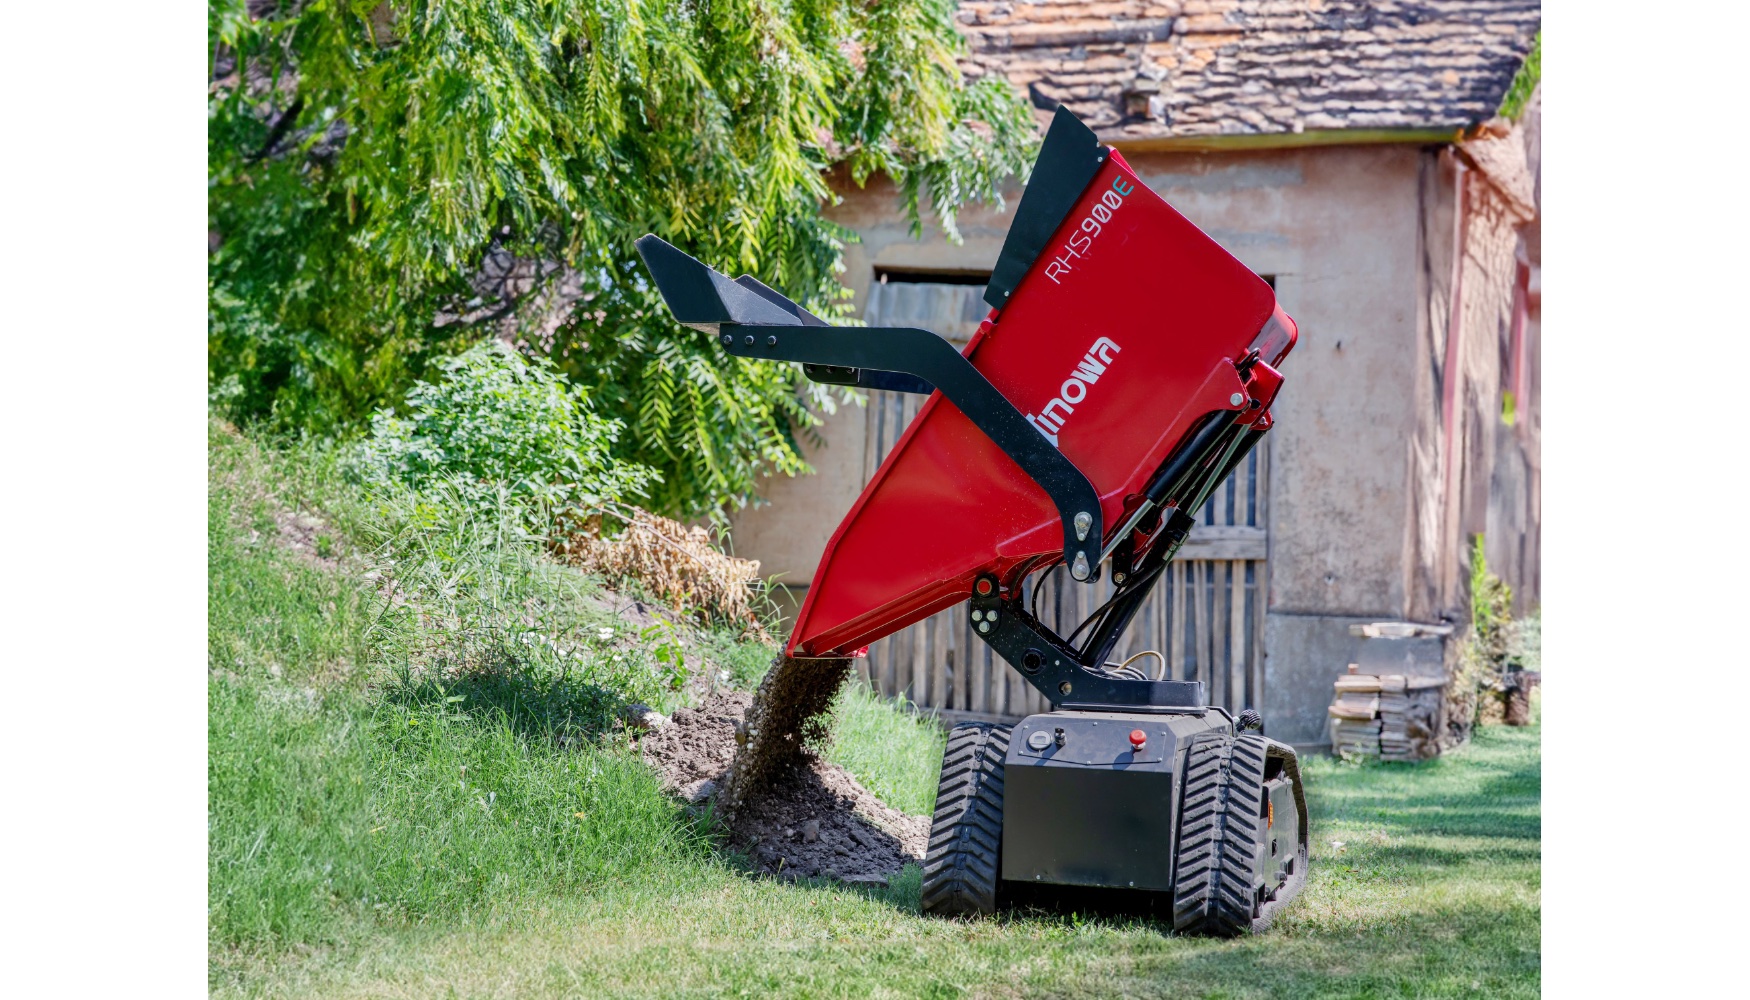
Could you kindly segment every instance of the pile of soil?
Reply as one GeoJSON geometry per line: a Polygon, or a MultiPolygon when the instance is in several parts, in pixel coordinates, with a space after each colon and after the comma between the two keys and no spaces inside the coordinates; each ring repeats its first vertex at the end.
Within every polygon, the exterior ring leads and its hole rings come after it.
{"type": "Polygon", "coordinates": [[[720,785],[736,752],[735,730],[751,700],[751,694],[733,691],[717,691],[708,695],[697,709],[683,708],[676,710],[671,718],[645,735],[640,743],[643,757],[660,775],[665,789],[692,802],[701,802],[713,796],[720,785]]]}
{"type": "MultiPolygon", "coordinates": [[[[800,747],[795,754],[766,763],[758,787],[750,786],[728,821],[731,849],[746,851],[759,870],[782,878],[830,877],[852,882],[881,882],[908,863],[922,861],[929,835],[930,817],[910,816],[888,807],[847,772],[800,747]]],[[[696,803],[714,797],[726,782],[738,748],[736,732],[755,700],[749,693],[720,691],[710,694],[697,709],[679,709],[670,720],[642,738],[642,753],[671,791],[696,803]]]]}

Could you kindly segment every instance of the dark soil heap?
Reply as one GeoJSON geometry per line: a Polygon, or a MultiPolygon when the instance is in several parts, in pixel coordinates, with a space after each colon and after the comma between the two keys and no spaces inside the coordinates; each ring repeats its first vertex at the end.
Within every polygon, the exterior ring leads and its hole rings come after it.
{"type": "MultiPolygon", "coordinates": [[[[715,796],[730,828],[730,848],[746,851],[763,872],[793,878],[824,876],[853,881],[881,881],[910,861],[922,861],[931,820],[890,809],[841,768],[823,761],[807,748],[825,731],[825,713],[845,673],[842,668],[813,677],[809,702],[819,699],[819,710],[803,715],[788,701],[789,711],[758,713],[759,699],[742,692],[713,692],[698,709],[680,709],[670,722],[643,738],[643,755],[660,772],[667,787],[696,803],[715,796]],[[737,764],[737,728],[759,729],[759,719],[776,739],[756,745],[757,733],[748,739],[748,747],[781,748],[756,760],[744,748],[740,760],[756,766],[739,771],[743,798],[732,814],[722,809],[732,764],[737,764]],[[818,691],[830,681],[822,699],[818,691]]],[[[792,689],[780,682],[779,691],[792,689]]]]}

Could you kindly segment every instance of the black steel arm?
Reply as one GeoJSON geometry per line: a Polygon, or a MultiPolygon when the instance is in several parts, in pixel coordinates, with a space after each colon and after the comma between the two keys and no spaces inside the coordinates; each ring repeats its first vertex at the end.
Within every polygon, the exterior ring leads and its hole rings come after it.
{"type": "MultiPolygon", "coordinates": [[[[1048,699],[1054,708],[1143,709],[1179,710],[1203,707],[1204,689],[1200,682],[1139,680],[1108,675],[1099,669],[1194,526],[1194,516],[1213,491],[1262,438],[1264,431],[1236,423],[1237,414],[1218,413],[1168,459],[1145,491],[1148,498],[1168,504],[1157,510],[1152,542],[1138,565],[1131,566],[1131,545],[1119,546],[1124,558],[1114,562],[1114,579],[1122,583],[1111,600],[1083,625],[1094,629],[1080,649],[1074,647],[1074,633],[1066,641],[1031,615],[1017,593],[1004,597],[996,579],[989,578],[988,595],[970,599],[974,630],[1048,699]]],[[[1126,539],[1146,518],[1131,517],[1118,533],[1126,539]]]]}
{"type": "Polygon", "coordinates": [[[665,301],[679,322],[710,333],[734,356],[914,377],[936,388],[1044,490],[1059,512],[1064,534],[1063,557],[1075,579],[1092,582],[1099,572],[1103,524],[1098,494],[1083,472],[1053,446],[996,387],[944,338],[925,330],[909,328],[848,328],[831,326],[749,276],[731,280],[655,236],[647,235],[636,244],[665,301]]]}
{"type": "Polygon", "coordinates": [[[993,584],[990,597],[973,597],[970,603],[976,633],[1057,708],[1140,709],[1198,709],[1205,706],[1202,682],[1173,680],[1151,681],[1115,677],[1089,670],[1076,651],[1034,618],[1019,601],[999,598],[993,584]]]}

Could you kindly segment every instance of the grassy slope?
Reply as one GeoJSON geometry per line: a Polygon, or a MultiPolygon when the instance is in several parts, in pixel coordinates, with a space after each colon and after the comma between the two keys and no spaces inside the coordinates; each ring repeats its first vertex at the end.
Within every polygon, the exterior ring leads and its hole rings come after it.
{"type": "MultiPolygon", "coordinates": [[[[1539,991],[1539,732],[1489,730],[1462,752],[1421,767],[1308,762],[1316,851],[1308,891],[1267,937],[1230,943],[1173,939],[1151,924],[1031,914],[969,925],[917,916],[916,870],[883,892],[749,880],[713,854],[636,760],[604,738],[555,739],[554,721],[600,707],[549,676],[538,657],[501,666],[462,695],[395,683],[393,665],[435,640],[384,625],[372,591],[339,567],[326,567],[247,537],[251,526],[272,542],[260,461],[235,439],[217,439],[212,506],[209,683],[212,986],[216,995],[422,996],[781,995],[825,996],[1104,995],[1213,997],[1535,995],[1539,991]]],[[[846,693],[834,756],[897,805],[922,812],[932,797],[940,734],[865,694],[846,693]]],[[[750,670],[764,652],[743,650],[750,670]]]]}
{"type": "Polygon", "coordinates": [[[655,695],[667,695],[647,651],[598,637],[599,627],[620,624],[586,599],[595,588],[513,541],[497,548],[470,536],[465,559],[446,549],[458,532],[434,529],[396,540],[386,553],[435,568],[402,572],[402,603],[388,602],[357,564],[329,563],[280,543],[274,513],[300,501],[300,491],[338,489],[318,456],[265,452],[223,431],[213,434],[209,508],[209,936],[217,974],[249,955],[272,955],[290,946],[346,941],[380,928],[462,918],[505,902],[589,891],[604,884],[688,865],[716,866],[708,846],[635,753],[607,730],[614,695],[597,682],[631,675],[655,695]],[[580,651],[561,655],[533,637],[556,631],[580,651]],[[458,659],[468,666],[459,678],[433,671],[458,659]]]}
{"type": "Polygon", "coordinates": [[[834,742],[827,748],[826,758],[849,771],[888,805],[914,815],[927,815],[933,812],[939,768],[946,741],[946,730],[930,719],[895,706],[863,684],[847,684],[835,706],[834,742]]]}

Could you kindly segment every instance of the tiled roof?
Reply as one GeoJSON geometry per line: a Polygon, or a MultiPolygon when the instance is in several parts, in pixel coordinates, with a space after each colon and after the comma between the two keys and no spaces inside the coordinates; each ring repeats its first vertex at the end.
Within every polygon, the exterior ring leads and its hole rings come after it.
{"type": "Polygon", "coordinates": [[[1000,73],[1046,111],[1063,102],[1110,142],[1159,140],[1196,142],[1199,138],[1284,136],[1328,131],[1455,131],[1493,116],[1540,28],[1539,0],[1075,0],[962,0],[957,16],[972,53],[962,64],[969,77],[1000,73]]]}

